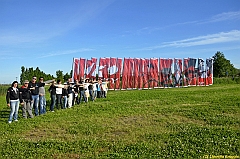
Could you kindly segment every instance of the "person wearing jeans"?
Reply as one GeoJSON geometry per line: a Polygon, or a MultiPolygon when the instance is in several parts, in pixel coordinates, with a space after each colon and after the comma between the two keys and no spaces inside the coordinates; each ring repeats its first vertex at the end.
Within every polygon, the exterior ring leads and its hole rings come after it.
{"type": "Polygon", "coordinates": [[[34,75],[31,82],[30,81],[28,87],[31,91],[32,98],[33,100],[32,104],[32,108],[34,108],[35,114],[37,116],[42,113],[40,113],[42,111],[40,107],[40,112],[39,112],[38,108],[39,110],[39,87],[41,87],[45,85],[44,83],[37,83],[36,81],[37,79],[34,75]]]}
{"type": "Polygon", "coordinates": [[[64,88],[62,88],[62,92],[63,104],[63,109],[66,109],[67,108],[67,104],[68,100],[67,101],[68,93],[68,89],[67,91],[68,87],[65,83],[64,85],[64,88]]]}
{"type": "Polygon", "coordinates": [[[28,115],[29,115],[30,118],[33,118],[31,103],[32,101],[31,91],[28,88],[29,81],[27,79],[26,81],[25,79],[24,84],[19,90],[20,92],[20,96],[22,99],[21,103],[22,101],[23,103],[22,108],[22,112],[23,118],[27,119],[28,115]]]}
{"type": "Polygon", "coordinates": [[[15,80],[12,84],[12,86],[8,88],[6,97],[7,105],[11,109],[8,121],[8,123],[11,123],[12,121],[13,118],[15,120],[13,121],[18,121],[18,113],[19,105],[19,101],[22,101],[19,90],[18,89],[18,82],[16,81],[15,80]]]}
{"type": "Polygon", "coordinates": [[[54,112],[54,108],[56,99],[56,88],[58,87],[55,86],[56,82],[54,80],[48,90],[50,93],[51,102],[50,107],[50,111],[53,112],[54,112]]]}
{"type": "Polygon", "coordinates": [[[44,89],[45,83],[43,81],[43,77],[41,77],[40,76],[39,81],[41,84],[41,86],[39,88],[39,98],[40,110],[40,114],[45,114],[46,112],[46,104],[45,91],[45,87],[44,89]]]}

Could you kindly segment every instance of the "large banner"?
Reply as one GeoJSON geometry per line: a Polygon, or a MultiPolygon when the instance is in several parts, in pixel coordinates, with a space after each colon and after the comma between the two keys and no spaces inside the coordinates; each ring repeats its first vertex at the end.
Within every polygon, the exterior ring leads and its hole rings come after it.
{"type": "Polygon", "coordinates": [[[133,72],[134,76],[133,75],[134,79],[134,86],[133,87],[134,89],[139,88],[139,78],[140,80],[139,75],[140,63],[140,59],[139,58],[135,58],[134,61],[134,74],[133,72]]]}
{"type": "Polygon", "coordinates": [[[106,80],[110,79],[109,78],[109,72],[110,62],[110,58],[108,57],[105,58],[105,64],[104,62],[105,66],[104,73],[103,74],[103,78],[106,80]]]}
{"type": "Polygon", "coordinates": [[[128,80],[129,66],[129,59],[128,58],[124,58],[123,70],[122,75],[122,90],[128,89],[127,88],[128,80]]]}
{"type": "Polygon", "coordinates": [[[74,58],[73,61],[73,78],[74,82],[75,80],[79,80],[79,59],[78,58],[74,58]]]}
{"type": "Polygon", "coordinates": [[[143,87],[144,72],[144,64],[145,60],[143,59],[139,59],[141,60],[137,62],[139,62],[139,70],[138,85],[138,89],[142,89],[143,87]]]}
{"type": "Polygon", "coordinates": [[[184,87],[188,87],[186,86],[190,85],[188,73],[188,61],[189,59],[188,58],[184,58],[183,73],[183,83],[184,87]]]}
{"type": "Polygon", "coordinates": [[[206,60],[206,85],[212,85],[213,83],[213,59],[211,58],[207,59],[206,60]]]}
{"type": "Polygon", "coordinates": [[[148,68],[149,64],[149,59],[144,59],[143,64],[144,62],[143,70],[144,68],[143,73],[143,87],[144,89],[148,89],[149,87],[149,76],[148,71],[149,73],[149,66],[148,68]]]}
{"type": "Polygon", "coordinates": [[[183,79],[182,78],[182,59],[179,59],[175,58],[174,61],[174,79],[175,87],[179,87],[182,86],[183,79]]]}
{"type": "Polygon", "coordinates": [[[161,85],[162,85],[167,88],[168,87],[172,87],[172,64],[173,60],[171,59],[160,59],[160,70],[161,74],[162,78],[161,76],[162,81],[160,81],[161,85]]]}
{"type": "Polygon", "coordinates": [[[122,71],[122,58],[117,58],[116,67],[117,65],[116,69],[115,82],[115,90],[119,90],[120,88],[121,73],[122,71]]]}
{"type": "Polygon", "coordinates": [[[124,58],[124,62],[121,58],[112,58],[99,58],[99,66],[97,69],[97,58],[86,59],[84,58],[73,58],[72,71],[72,80],[80,80],[85,78],[89,78],[96,79],[98,74],[98,79],[109,80],[109,89],[112,90],[117,89],[115,90],[123,89],[121,90],[130,89],[144,89],[168,87],[194,86],[199,85],[212,85],[213,81],[213,58],[206,59],[206,64],[202,58],[198,58],[198,64],[196,58],[186,58],[182,59],[176,58],[172,59],[154,58],[147,59],[139,58],[124,58]]]}
{"type": "Polygon", "coordinates": [[[189,85],[194,86],[196,86],[196,75],[195,68],[197,59],[193,58],[189,58],[188,63],[188,73],[189,85]]]}
{"type": "Polygon", "coordinates": [[[200,58],[198,60],[198,86],[204,86],[205,84],[205,73],[204,60],[200,58]]]}
{"type": "Polygon", "coordinates": [[[116,78],[115,77],[118,70],[117,65],[117,59],[115,58],[110,58],[110,62],[109,75],[109,80],[110,78],[109,85],[109,90],[111,90],[115,89],[115,80],[116,78]]]}
{"type": "Polygon", "coordinates": [[[159,79],[158,76],[159,78],[158,73],[159,75],[158,70],[158,59],[156,58],[152,58],[150,59],[149,68],[149,78],[150,88],[158,88],[159,79]]]}
{"type": "Polygon", "coordinates": [[[85,74],[85,67],[86,59],[82,58],[80,58],[79,67],[79,78],[77,79],[81,80],[79,79],[84,79],[85,78],[84,74],[85,76],[84,72],[85,74]]]}
{"type": "Polygon", "coordinates": [[[134,79],[133,81],[134,77],[133,79],[134,67],[134,59],[130,58],[129,57],[129,61],[128,76],[128,87],[126,88],[131,89],[132,89],[134,85],[134,79]]]}

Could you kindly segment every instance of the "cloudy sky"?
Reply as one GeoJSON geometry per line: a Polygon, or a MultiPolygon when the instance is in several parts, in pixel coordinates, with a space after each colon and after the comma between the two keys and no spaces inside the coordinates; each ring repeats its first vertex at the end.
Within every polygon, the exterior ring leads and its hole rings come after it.
{"type": "Polygon", "coordinates": [[[21,66],[39,68],[46,73],[55,74],[57,70],[62,70],[64,74],[72,69],[72,62],[74,57],[90,58],[93,57],[124,57],[149,58],[153,57],[170,58],[185,58],[189,57],[198,58],[206,58],[211,57],[218,51],[223,52],[226,58],[230,60],[236,68],[240,68],[240,0],[184,0],[180,1],[176,0],[91,0],[87,1],[83,0],[18,0],[0,0],[0,83],[10,83],[18,78],[21,70],[21,66]]]}

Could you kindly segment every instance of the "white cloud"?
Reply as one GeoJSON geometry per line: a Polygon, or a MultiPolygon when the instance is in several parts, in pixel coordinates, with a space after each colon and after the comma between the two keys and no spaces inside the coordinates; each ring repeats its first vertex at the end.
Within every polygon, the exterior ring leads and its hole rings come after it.
{"type": "Polygon", "coordinates": [[[226,12],[212,16],[207,22],[218,22],[228,20],[239,20],[240,18],[240,11],[235,11],[237,12],[226,12]]]}
{"type": "Polygon", "coordinates": [[[192,38],[175,41],[169,42],[165,42],[159,45],[146,48],[142,49],[143,50],[152,50],[160,48],[171,47],[189,47],[194,46],[205,45],[221,43],[237,41],[240,41],[240,30],[231,30],[233,31],[226,32],[222,32],[214,34],[207,35],[195,37],[192,38]]]}

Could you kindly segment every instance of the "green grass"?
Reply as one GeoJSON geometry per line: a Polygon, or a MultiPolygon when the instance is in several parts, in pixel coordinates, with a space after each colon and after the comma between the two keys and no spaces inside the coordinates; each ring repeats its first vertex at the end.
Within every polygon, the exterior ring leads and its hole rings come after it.
{"type": "Polygon", "coordinates": [[[9,108],[6,107],[5,96],[0,96],[0,106],[1,110],[0,123],[0,154],[1,158],[200,158],[208,156],[218,156],[222,155],[226,157],[240,157],[240,85],[236,84],[231,84],[227,85],[215,85],[207,87],[196,87],[164,89],[120,91],[109,91],[107,99],[99,99],[95,102],[90,102],[86,104],[77,105],[70,109],[62,110],[58,110],[53,113],[49,112],[45,115],[25,120],[21,117],[21,111],[19,111],[20,120],[7,125],[7,120],[9,113],[9,108]]]}

